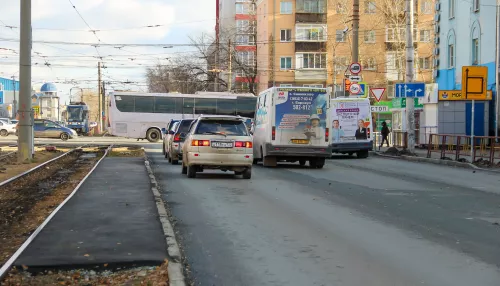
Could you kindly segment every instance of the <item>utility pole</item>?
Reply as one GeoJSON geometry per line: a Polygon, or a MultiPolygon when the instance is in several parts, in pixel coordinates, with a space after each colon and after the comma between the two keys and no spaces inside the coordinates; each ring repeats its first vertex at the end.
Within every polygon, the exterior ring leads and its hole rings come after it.
{"type": "Polygon", "coordinates": [[[20,10],[20,70],[19,77],[20,81],[19,104],[19,126],[18,149],[18,158],[19,162],[24,162],[32,159],[34,151],[32,110],[31,95],[31,49],[32,45],[31,30],[31,0],[22,0],[20,10]]]}
{"type": "Polygon", "coordinates": [[[102,112],[101,116],[102,120],[101,125],[102,123],[102,127],[101,132],[104,132],[104,130],[106,126],[106,121],[105,116],[107,116],[106,107],[106,96],[105,85],[105,81],[103,81],[102,84],[102,95],[101,100],[102,112]]]}
{"type": "Polygon", "coordinates": [[[228,80],[228,92],[231,92],[232,88],[232,54],[231,45],[231,41],[229,38],[229,45],[228,49],[229,57],[229,63],[228,80]]]}
{"type": "Polygon", "coordinates": [[[214,73],[215,71],[214,86],[214,91],[217,92],[219,91],[218,84],[218,73],[219,63],[218,65],[219,59],[219,39],[217,36],[216,43],[216,47],[215,62],[215,66],[214,73]]]}
{"type": "Polygon", "coordinates": [[[16,117],[15,114],[17,111],[17,106],[16,93],[16,89],[15,76],[12,76],[13,91],[14,95],[13,104],[13,109],[12,111],[14,119],[16,117]]]}
{"type": "Polygon", "coordinates": [[[352,51],[352,63],[357,63],[359,60],[359,22],[360,18],[359,13],[360,13],[359,8],[359,0],[353,0],[353,35],[352,46],[353,44],[352,51]]]}
{"type": "MultiPolygon", "coordinates": [[[[413,34],[414,12],[414,0],[406,0],[406,67],[406,75],[405,82],[409,83],[413,82],[414,78],[414,55],[413,34]]],[[[406,99],[407,132],[408,136],[407,145],[409,151],[414,153],[415,141],[415,117],[414,98],[410,97],[406,99]]]]}
{"type": "Polygon", "coordinates": [[[500,0],[496,0],[496,6],[496,59],[495,72],[496,82],[496,86],[495,109],[495,139],[496,143],[499,143],[499,136],[498,132],[500,128],[499,121],[499,115],[500,111],[499,102],[499,95],[500,91],[499,84],[500,79],[499,75],[500,55],[500,49],[499,45],[500,41],[500,0]]]}
{"type": "Polygon", "coordinates": [[[272,41],[272,45],[273,53],[272,57],[273,57],[272,63],[273,81],[273,87],[277,86],[276,85],[276,64],[277,66],[276,59],[276,0],[273,0],[273,24],[272,41]]]}
{"type": "Polygon", "coordinates": [[[99,110],[98,117],[99,131],[102,132],[102,107],[101,102],[102,104],[101,97],[102,90],[101,89],[102,85],[101,78],[101,62],[98,62],[98,98],[99,110]]]}

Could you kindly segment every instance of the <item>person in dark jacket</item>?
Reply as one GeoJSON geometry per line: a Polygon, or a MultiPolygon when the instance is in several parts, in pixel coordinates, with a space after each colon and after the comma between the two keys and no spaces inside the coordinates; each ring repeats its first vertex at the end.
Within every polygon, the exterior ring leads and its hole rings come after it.
{"type": "Polygon", "coordinates": [[[379,151],[383,144],[385,140],[386,143],[388,148],[389,146],[388,138],[390,131],[388,127],[386,121],[382,122],[382,127],[381,131],[382,139],[381,143],[379,147],[379,151]]]}
{"type": "Polygon", "coordinates": [[[367,139],[367,129],[364,125],[364,120],[360,119],[358,121],[358,128],[356,129],[355,136],[356,139],[359,140],[367,139]]]}

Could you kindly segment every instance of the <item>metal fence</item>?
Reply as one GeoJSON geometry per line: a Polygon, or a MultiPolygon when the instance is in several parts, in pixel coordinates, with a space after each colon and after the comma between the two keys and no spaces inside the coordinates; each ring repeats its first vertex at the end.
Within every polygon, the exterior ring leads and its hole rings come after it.
{"type": "Polygon", "coordinates": [[[439,153],[441,159],[450,156],[454,157],[454,160],[475,162],[479,159],[486,161],[490,164],[494,164],[500,160],[500,144],[495,142],[495,137],[489,136],[474,136],[474,143],[471,147],[471,136],[465,135],[443,134],[431,134],[429,138],[427,157],[430,158],[433,153],[439,153]]]}

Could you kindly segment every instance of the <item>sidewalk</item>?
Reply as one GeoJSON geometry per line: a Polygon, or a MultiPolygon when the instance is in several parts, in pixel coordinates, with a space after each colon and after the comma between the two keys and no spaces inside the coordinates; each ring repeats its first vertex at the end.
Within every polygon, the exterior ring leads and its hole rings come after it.
{"type": "Polygon", "coordinates": [[[106,267],[147,266],[160,265],[167,257],[167,246],[153,195],[151,191],[150,181],[145,167],[143,158],[108,158],[104,159],[84,183],[71,200],[67,202],[16,261],[17,266],[23,265],[33,269],[94,267],[95,266],[106,267]]]}

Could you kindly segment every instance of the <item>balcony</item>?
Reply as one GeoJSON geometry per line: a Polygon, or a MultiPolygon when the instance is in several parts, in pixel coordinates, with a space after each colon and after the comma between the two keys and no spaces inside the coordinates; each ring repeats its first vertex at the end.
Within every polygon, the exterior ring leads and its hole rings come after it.
{"type": "Polygon", "coordinates": [[[298,81],[326,81],[327,79],[327,73],[326,69],[296,69],[294,75],[295,73],[295,80],[298,81]]]}
{"type": "Polygon", "coordinates": [[[296,42],[295,45],[295,52],[326,52],[326,42],[296,42]]]}
{"type": "Polygon", "coordinates": [[[327,23],[327,17],[326,0],[296,0],[296,23],[327,23]]]}
{"type": "Polygon", "coordinates": [[[305,13],[298,13],[297,11],[295,19],[297,24],[298,23],[327,23],[327,14],[323,14],[305,13]]]}

